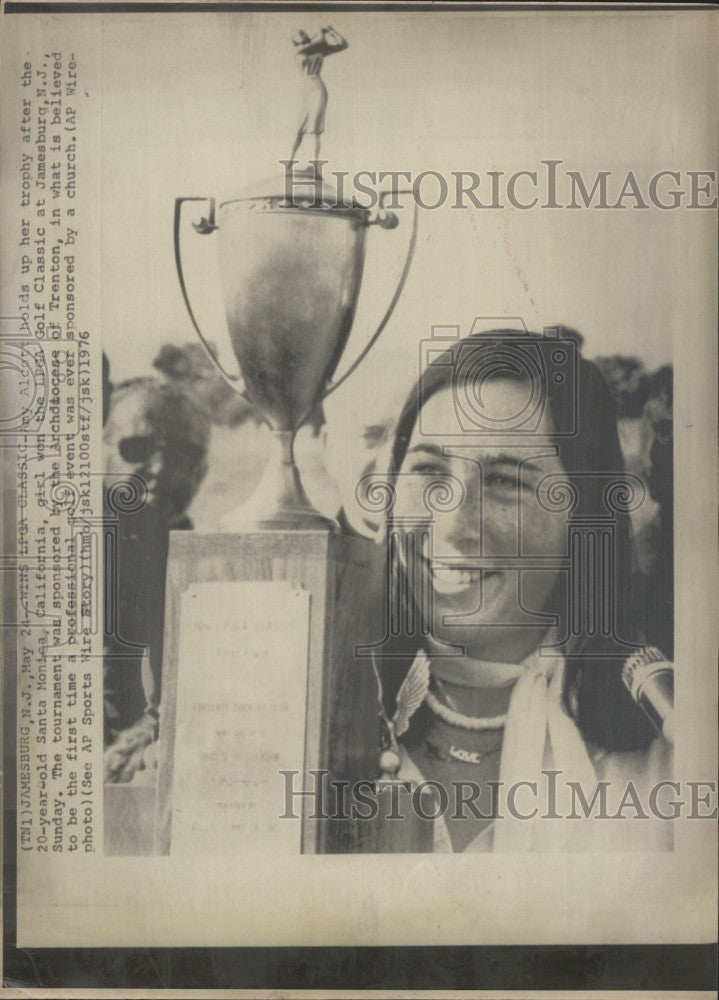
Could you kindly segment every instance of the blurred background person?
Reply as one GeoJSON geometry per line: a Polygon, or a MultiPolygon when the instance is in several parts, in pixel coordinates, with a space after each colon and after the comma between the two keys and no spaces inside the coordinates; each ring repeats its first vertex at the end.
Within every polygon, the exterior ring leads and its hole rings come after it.
{"type": "Polygon", "coordinates": [[[323,410],[301,427],[295,440],[295,457],[303,487],[309,499],[319,512],[336,520],[342,534],[373,538],[383,520],[383,515],[373,512],[370,507],[362,502],[362,481],[376,470],[378,456],[390,433],[396,414],[379,408],[373,413],[366,415],[330,407],[327,420],[323,410]]]}
{"type": "Polygon", "coordinates": [[[326,397],[319,408],[298,431],[295,441],[295,457],[305,491],[316,509],[327,516],[335,518],[342,533],[374,538],[384,524],[384,510],[371,502],[366,494],[384,450],[391,439],[394,425],[400,413],[407,393],[417,374],[414,358],[405,352],[386,349],[373,358],[371,354],[359,370],[364,376],[347,387],[326,397]]]}
{"type": "Polygon", "coordinates": [[[142,765],[144,749],[157,737],[161,686],[165,575],[170,531],[192,528],[187,510],[207,471],[207,450],[210,428],[209,417],[181,385],[149,378],[134,380],[114,387],[103,443],[106,511],[117,518],[116,565],[106,564],[106,600],[115,600],[113,633],[106,639],[104,676],[105,696],[106,781],[129,781],[142,765]],[[144,500],[136,511],[123,513],[113,493],[125,483],[143,492],[144,500]]]}

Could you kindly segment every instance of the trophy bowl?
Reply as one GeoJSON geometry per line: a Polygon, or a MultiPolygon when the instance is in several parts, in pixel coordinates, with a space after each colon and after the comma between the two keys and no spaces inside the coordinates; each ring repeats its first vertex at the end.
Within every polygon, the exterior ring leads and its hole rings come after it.
{"type": "Polygon", "coordinates": [[[396,191],[382,192],[377,211],[338,201],[336,189],[309,173],[293,177],[291,191],[287,189],[287,176],[250,188],[233,199],[220,202],[216,210],[213,198],[177,198],[175,205],[175,252],[180,286],[193,326],[218,371],[234,390],[249,400],[272,430],[276,445],[259,485],[247,503],[230,517],[231,527],[242,530],[329,529],[336,523],[314,510],[301,485],[293,454],[294,435],[317,404],[350,376],[381,334],[400,296],[409,269],[416,239],[417,209],[415,204],[411,234],[398,284],[380,324],[356,360],[335,384],[330,383],[344,352],[353,323],[363,273],[367,231],[372,224],[387,229],[397,226],[397,217],[384,208],[384,200],[396,191]],[[228,374],[198,325],[186,290],[181,257],[181,221],[184,202],[207,202],[209,213],[193,226],[198,234],[216,233],[219,273],[230,343],[242,375],[228,374]]]}

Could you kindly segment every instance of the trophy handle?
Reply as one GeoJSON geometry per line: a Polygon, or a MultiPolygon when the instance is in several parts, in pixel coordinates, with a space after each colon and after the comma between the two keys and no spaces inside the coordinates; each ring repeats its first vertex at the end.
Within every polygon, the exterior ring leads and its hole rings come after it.
{"type": "MultiPolygon", "coordinates": [[[[341,378],[326,387],[322,397],[324,399],[341,386],[353,373],[370,351],[386,326],[402,293],[410,268],[416,244],[418,216],[418,204],[413,198],[413,217],[411,234],[408,244],[403,267],[397,286],[387,309],[376,330],[362,351],[341,378]]],[[[380,212],[377,217],[368,224],[377,224],[384,228],[394,228],[397,224],[397,217],[392,213],[388,213],[384,208],[384,199],[390,195],[411,194],[411,191],[396,191],[392,190],[380,192],[379,203],[380,212]]]]}
{"type": "Polygon", "coordinates": [[[209,209],[207,217],[203,217],[198,223],[193,223],[193,227],[198,234],[205,235],[213,232],[218,228],[215,222],[215,199],[204,197],[182,197],[175,200],[174,224],[174,238],[175,260],[180,287],[185,305],[194,329],[214,367],[231,389],[249,401],[241,376],[228,373],[217,358],[210,344],[203,334],[198,324],[190,302],[186,287],[182,265],[180,242],[180,229],[182,208],[183,202],[208,202],[209,209]]]}

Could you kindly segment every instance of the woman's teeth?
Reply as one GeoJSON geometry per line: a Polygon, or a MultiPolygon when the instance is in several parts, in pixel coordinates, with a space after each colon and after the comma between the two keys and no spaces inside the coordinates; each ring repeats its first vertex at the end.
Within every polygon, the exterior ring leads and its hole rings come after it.
{"type": "Polygon", "coordinates": [[[482,570],[441,566],[436,564],[431,564],[431,572],[434,588],[437,593],[446,594],[459,592],[469,587],[478,585],[486,575],[482,570]]]}

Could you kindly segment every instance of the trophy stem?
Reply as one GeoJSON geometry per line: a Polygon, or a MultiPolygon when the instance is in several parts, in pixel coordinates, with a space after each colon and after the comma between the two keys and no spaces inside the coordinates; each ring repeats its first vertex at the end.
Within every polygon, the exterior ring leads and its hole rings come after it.
{"type": "Polygon", "coordinates": [[[275,444],[258,486],[247,502],[221,520],[220,526],[223,531],[284,530],[335,530],[337,526],[335,521],[324,516],[314,509],[302,486],[293,455],[294,430],[272,430],[275,444]]]}

